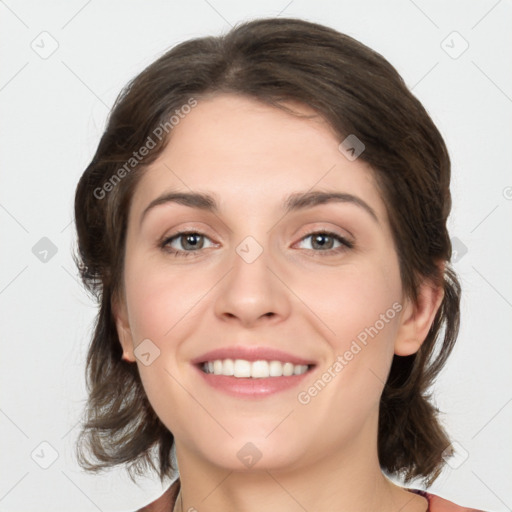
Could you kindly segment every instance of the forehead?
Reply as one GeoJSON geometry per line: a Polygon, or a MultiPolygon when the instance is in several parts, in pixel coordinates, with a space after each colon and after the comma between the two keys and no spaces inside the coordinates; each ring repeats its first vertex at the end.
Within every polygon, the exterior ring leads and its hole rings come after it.
{"type": "Polygon", "coordinates": [[[243,96],[224,94],[202,100],[172,128],[169,142],[158,158],[145,171],[137,187],[132,204],[134,210],[142,210],[147,203],[166,190],[209,192],[220,198],[222,203],[256,208],[250,211],[269,211],[281,204],[283,198],[291,193],[318,190],[339,191],[357,195],[369,203],[381,216],[385,216],[385,209],[375,184],[371,168],[361,159],[350,161],[338,150],[341,140],[329,124],[308,106],[297,103],[286,102],[287,107],[311,117],[303,118],[243,96]]]}

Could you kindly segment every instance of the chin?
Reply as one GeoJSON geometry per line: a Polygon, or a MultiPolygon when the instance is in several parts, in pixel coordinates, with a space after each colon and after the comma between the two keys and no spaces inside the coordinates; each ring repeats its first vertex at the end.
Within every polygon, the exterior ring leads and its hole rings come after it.
{"type": "Polygon", "coordinates": [[[290,470],[304,462],[301,444],[296,439],[292,443],[289,437],[287,441],[278,435],[273,439],[271,437],[251,435],[248,431],[245,435],[237,436],[229,440],[200,447],[200,453],[213,464],[226,470],[245,473],[249,472],[290,470]]]}

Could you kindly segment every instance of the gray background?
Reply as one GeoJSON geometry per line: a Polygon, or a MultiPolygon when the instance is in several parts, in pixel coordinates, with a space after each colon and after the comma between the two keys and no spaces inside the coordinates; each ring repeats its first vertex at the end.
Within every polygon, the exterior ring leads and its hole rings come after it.
{"type": "Polygon", "coordinates": [[[163,488],[154,477],[134,485],[121,469],[99,476],[83,474],[72,456],[78,420],[85,396],[84,363],[95,307],[80,286],[70,253],[74,238],[72,204],[75,185],[92,156],[103,129],[108,111],[122,86],[168,48],[188,38],[221,33],[239,21],[262,16],[291,16],[327,24],[356,38],[383,54],[398,70],[428,110],[447,141],[453,164],[453,211],[449,223],[457,252],[456,268],[463,284],[462,327],[458,345],[435,389],[436,399],[459,453],[432,487],[432,491],[459,503],[492,511],[512,510],[512,441],[509,430],[512,424],[511,347],[512,278],[510,270],[512,190],[511,159],[512,123],[511,2],[506,0],[464,1],[283,1],[237,2],[233,0],[149,1],[0,1],[0,39],[3,63],[0,70],[1,148],[0,224],[2,228],[0,287],[2,357],[1,362],[0,447],[2,460],[0,511],[131,511],[157,497],[163,488]]]}

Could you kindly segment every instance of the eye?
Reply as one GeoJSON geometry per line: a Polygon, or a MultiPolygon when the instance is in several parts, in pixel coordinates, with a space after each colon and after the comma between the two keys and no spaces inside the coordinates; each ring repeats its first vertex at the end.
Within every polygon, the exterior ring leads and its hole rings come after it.
{"type": "MultiPolygon", "coordinates": [[[[215,244],[205,247],[205,240],[210,240],[206,235],[196,231],[183,231],[166,238],[160,244],[161,248],[177,257],[188,256],[192,253],[200,252],[202,249],[214,246],[215,244]]],[[[327,231],[316,231],[310,233],[301,239],[301,243],[308,239],[311,239],[311,248],[305,248],[316,253],[323,253],[322,255],[331,255],[345,251],[354,247],[353,243],[340,235],[336,233],[327,231]]]]}
{"type": "Polygon", "coordinates": [[[205,247],[204,244],[205,239],[210,240],[207,236],[201,233],[194,231],[184,231],[176,233],[172,236],[167,238],[160,244],[161,248],[170,252],[176,256],[189,256],[192,252],[197,252],[205,247]]]}
{"type": "Polygon", "coordinates": [[[328,254],[339,253],[354,247],[353,243],[340,235],[336,233],[327,231],[317,231],[310,233],[301,239],[301,242],[310,239],[311,248],[305,248],[316,252],[323,252],[328,254]],[[334,246],[337,242],[338,246],[334,246]]]}

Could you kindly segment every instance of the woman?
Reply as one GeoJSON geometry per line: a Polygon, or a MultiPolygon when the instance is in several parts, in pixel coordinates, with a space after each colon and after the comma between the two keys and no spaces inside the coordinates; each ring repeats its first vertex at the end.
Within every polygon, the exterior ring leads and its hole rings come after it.
{"type": "Polygon", "coordinates": [[[132,476],[154,468],[162,480],[179,472],[179,479],[157,500],[141,510],[256,511],[340,510],[417,511],[468,510],[429,493],[392,484],[390,476],[432,484],[452,451],[428,392],[454,346],[458,330],[460,287],[450,264],[451,246],[446,224],[450,208],[450,162],[443,139],[419,101],[408,91],[398,73],[383,57],[351,38],[326,27],[299,19],[260,19],[237,26],[224,36],[190,40],[175,47],[138,75],[118,98],[95,156],[78,184],[75,201],[78,248],[77,260],[85,285],[98,296],[100,308],[88,357],[89,402],[77,454],[84,467],[95,470],[126,463],[132,476]],[[177,469],[170,456],[175,448],[177,469]]]}

